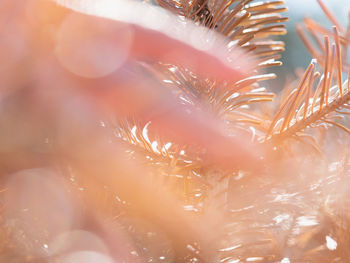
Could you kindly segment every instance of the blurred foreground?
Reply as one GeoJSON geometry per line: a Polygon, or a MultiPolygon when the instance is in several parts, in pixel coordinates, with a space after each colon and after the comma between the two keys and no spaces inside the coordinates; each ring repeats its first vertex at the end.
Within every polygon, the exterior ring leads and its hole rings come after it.
{"type": "MultiPolygon", "coordinates": [[[[289,138],[298,142],[283,142],[283,137],[304,112],[302,121],[308,121],[308,106],[313,90],[300,85],[297,93],[286,87],[280,102],[282,106],[275,117],[268,106],[254,107],[249,104],[272,101],[275,96],[256,82],[275,78],[275,74],[261,73],[266,67],[280,65],[277,53],[283,51],[283,43],[264,41],[269,34],[277,35],[285,33],[283,26],[268,24],[286,21],[278,12],[284,12],[283,1],[274,1],[270,4],[245,5],[241,3],[230,9],[221,25],[215,26],[207,5],[194,7],[193,23],[155,6],[121,0],[77,0],[71,1],[27,0],[17,3],[12,0],[1,0],[0,9],[0,262],[114,263],[133,262],[349,262],[349,164],[348,139],[336,132],[325,132],[334,123],[329,121],[327,114],[321,115],[324,129],[314,135],[323,142],[332,141],[332,145],[323,147],[323,155],[313,143],[314,137],[301,131],[289,138]],[[300,138],[309,138],[312,143],[302,144],[300,138]],[[257,52],[248,54],[242,48],[257,52]]],[[[314,113],[314,104],[327,94],[335,100],[339,98],[344,86],[344,98],[349,95],[349,82],[341,78],[339,91],[331,88],[333,68],[326,86],[315,93],[310,115],[314,113]]],[[[305,74],[304,83],[311,83],[318,77],[316,63],[312,62],[305,74]]],[[[180,4],[172,1],[158,1],[169,9],[180,4]]],[[[325,63],[321,53],[321,66],[331,65],[329,53],[325,63]]],[[[340,40],[334,37],[333,60],[340,40]]],[[[350,107],[345,100],[342,115],[350,107]]],[[[315,106],[317,115],[321,110],[315,106]]]]}

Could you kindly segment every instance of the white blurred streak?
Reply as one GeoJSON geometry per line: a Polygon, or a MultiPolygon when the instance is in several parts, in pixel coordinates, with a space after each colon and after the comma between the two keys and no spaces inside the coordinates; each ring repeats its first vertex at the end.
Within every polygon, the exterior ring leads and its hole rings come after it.
{"type": "Polygon", "coordinates": [[[144,127],[142,131],[142,134],[147,143],[151,144],[151,142],[148,136],[148,127],[151,123],[152,122],[148,122],[144,127]]]}
{"type": "Polygon", "coordinates": [[[74,208],[63,183],[52,170],[46,169],[31,169],[29,170],[23,170],[10,176],[6,185],[4,218],[7,225],[11,232],[10,236],[20,249],[24,253],[40,256],[48,256],[47,245],[48,241],[60,233],[70,229],[74,218],[74,208]]]}
{"type": "Polygon", "coordinates": [[[57,262],[59,263],[116,263],[116,262],[106,255],[91,251],[81,251],[79,252],[75,252],[67,255],[57,262]]]}
{"type": "Polygon", "coordinates": [[[208,31],[204,28],[200,28],[197,26],[187,23],[181,18],[174,15],[160,7],[147,4],[135,1],[117,0],[53,0],[57,3],[78,12],[111,19],[126,23],[134,24],[149,29],[160,31],[170,37],[183,41],[187,41],[183,37],[185,36],[190,37],[194,33],[198,34],[200,30],[203,35],[208,31]]]}
{"type": "Polygon", "coordinates": [[[337,243],[334,239],[329,236],[326,236],[326,245],[329,250],[336,250],[338,244],[337,243]]]}
{"type": "Polygon", "coordinates": [[[204,27],[201,27],[188,20],[173,14],[160,7],[136,1],[116,0],[52,0],[61,5],[78,12],[90,15],[112,19],[125,23],[132,24],[142,28],[141,30],[156,30],[170,38],[178,40],[198,50],[210,52],[214,56],[218,57],[221,61],[231,65],[238,66],[233,60],[228,63],[227,59],[231,53],[236,53],[235,56],[236,57],[243,53],[239,50],[235,50],[235,52],[229,51],[220,35],[204,27]]]}
{"type": "Polygon", "coordinates": [[[65,232],[59,235],[53,239],[48,246],[48,250],[50,254],[50,256],[57,255],[74,251],[82,251],[86,250],[98,252],[103,254],[107,254],[108,250],[104,243],[102,239],[90,232],[82,230],[72,230],[74,231],[65,232]]]}
{"type": "Polygon", "coordinates": [[[290,263],[290,262],[289,258],[283,258],[280,263],[290,263]]]}
{"type": "Polygon", "coordinates": [[[319,224],[319,223],[316,218],[315,216],[301,216],[297,218],[297,224],[300,226],[314,226],[319,224]]]}

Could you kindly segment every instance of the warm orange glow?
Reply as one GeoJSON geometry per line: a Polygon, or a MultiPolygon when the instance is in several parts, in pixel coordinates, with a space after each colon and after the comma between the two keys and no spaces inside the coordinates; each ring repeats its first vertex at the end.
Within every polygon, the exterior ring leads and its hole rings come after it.
{"type": "Polygon", "coordinates": [[[327,18],[336,26],[331,29],[321,26],[309,18],[297,29],[306,47],[315,57],[297,82],[291,82],[289,87],[284,87],[282,96],[270,91],[267,83],[277,77],[270,67],[280,66],[284,43],[271,37],[285,34],[284,1],[157,0],[155,4],[128,0],[21,0],[1,0],[0,9],[0,262],[115,263],[170,262],[349,262],[350,214],[348,210],[349,181],[348,118],[350,108],[349,63],[346,53],[350,41],[348,32],[322,2],[318,1],[327,18]]]}

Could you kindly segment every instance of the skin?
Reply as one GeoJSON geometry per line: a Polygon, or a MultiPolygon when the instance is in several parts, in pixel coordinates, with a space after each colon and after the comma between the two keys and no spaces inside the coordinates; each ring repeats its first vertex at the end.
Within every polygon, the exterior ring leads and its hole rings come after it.
{"type": "MultiPolygon", "coordinates": [[[[149,14],[156,25],[165,15],[168,19],[164,27],[155,29],[154,25],[145,23],[137,17],[130,19],[108,6],[111,1],[99,0],[100,9],[95,9],[92,1],[65,1],[29,0],[19,8],[10,1],[3,2],[0,12],[13,14],[5,19],[6,27],[0,29],[1,35],[7,37],[18,36],[4,49],[8,60],[0,62],[2,86],[1,91],[2,108],[1,115],[1,172],[6,175],[25,169],[45,166],[56,167],[59,162],[74,169],[77,175],[92,189],[103,192],[103,186],[107,185],[123,199],[133,204],[128,207],[130,214],[144,219],[160,227],[174,242],[175,250],[181,250],[182,246],[196,237],[203,242],[204,249],[207,240],[219,233],[211,231],[222,218],[213,208],[203,220],[198,220],[184,213],[181,205],[166,187],[150,181],[143,175],[152,172],[136,161],[131,161],[125,157],[125,149],[117,141],[109,142],[113,136],[111,131],[97,126],[99,120],[115,116],[119,118],[134,116],[142,124],[152,121],[151,127],[167,140],[180,144],[191,144],[206,149],[201,157],[207,165],[215,164],[227,169],[247,168],[258,169],[261,150],[251,143],[248,136],[239,133],[234,137],[227,136],[222,128],[223,124],[213,118],[205,109],[181,104],[167,87],[140,66],[140,61],[150,63],[161,61],[171,64],[177,64],[190,69],[199,76],[215,78],[219,82],[224,81],[233,82],[246,77],[249,67],[237,69],[238,60],[227,61],[227,52],[219,37],[210,40],[210,48],[204,50],[200,43],[194,43],[188,40],[189,34],[203,34],[194,24],[188,27],[191,31],[181,31],[174,37],[172,24],[178,25],[177,19],[163,10],[156,9],[149,14]],[[121,60],[116,65],[114,59],[109,60],[115,51],[121,60]],[[22,43],[21,48],[15,49],[13,43],[22,43]]],[[[82,202],[88,205],[84,227],[95,231],[106,240],[112,251],[119,251],[112,245],[123,243],[105,229],[103,215],[111,215],[107,204],[97,198],[95,192],[85,194],[82,202]]],[[[150,8],[140,4],[121,2],[125,8],[123,12],[145,12],[150,8]]],[[[241,52],[233,51],[230,55],[245,58],[241,52]]]]}
{"type": "MultiPolygon", "coordinates": [[[[137,3],[130,3],[126,1],[117,2],[106,0],[98,2],[98,9],[94,5],[94,1],[84,0],[86,1],[57,1],[57,3],[79,12],[74,14],[76,20],[83,19],[85,24],[93,24],[100,23],[104,25],[95,29],[102,32],[90,33],[106,39],[117,45],[121,42],[120,38],[114,38],[113,34],[105,34],[104,29],[108,27],[107,33],[119,28],[126,28],[132,32],[132,39],[127,51],[128,55],[122,68],[108,76],[94,80],[84,81],[84,87],[89,86],[92,96],[97,98],[99,103],[122,116],[133,114],[140,120],[151,121],[153,127],[169,139],[179,143],[194,144],[207,149],[204,159],[239,167],[252,167],[251,163],[257,163],[261,154],[257,148],[255,152],[250,151],[252,145],[243,133],[241,134],[239,140],[225,136],[220,124],[204,111],[179,104],[166,88],[152,79],[140,73],[128,79],[120,76],[128,74],[122,70],[132,67],[133,62],[142,60],[150,63],[160,61],[189,68],[200,76],[215,78],[218,82],[223,81],[234,82],[245,77],[250,69],[248,64],[241,61],[249,61],[249,57],[238,50],[229,52],[222,42],[220,36],[214,35],[208,38],[208,48],[200,48],[200,43],[195,43],[189,39],[188,34],[202,34],[202,28],[198,28],[189,22],[183,32],[174,32],[174,28],[179,24],[177,18],[161,9],[137,3]],[[242,59],[227,60],[228,54],[242,59]],[[111,87],[101,92],[100,88],[96,91],[96,87],[111,87]],[[133,103],[134,98],[138,98],[137,94],[142,94],[140,99],[133,103]],[[135,15],[134,13],[145,14],[144,17],[135,15]],[[154,30],[155,25],[163,25],[154,30]],[[88,17],[79,13],[88,13],[88,17]],[[238,70],[237,66],[238,63],[242,64],[238,70]],[[118,104],[124,106],[118,108],[118,104]]],[[[90,32],[92,27],[87,26],[90,32]]]]}

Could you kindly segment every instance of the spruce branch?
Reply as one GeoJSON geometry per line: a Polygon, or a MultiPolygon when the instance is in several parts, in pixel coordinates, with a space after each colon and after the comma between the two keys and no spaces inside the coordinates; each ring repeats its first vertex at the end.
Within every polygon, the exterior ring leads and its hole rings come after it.
{"type": "Polygon", "coordinates": [[[347,50],[350,43],[350,12],[349,15],[349,20],[348,25],[346,29],[343,28],[337,18],[321,0],[317,0],[321,8],[328,19],[334,26],[333,30],[330,30],[314,21],[313,19],[309,18],[304,18],[304,27],[306,27],[306,31],[302,26],[298,25],[296,28],[299,35],[305,46],[312,56],[314,58],[324,67],[326,66],[323,58],[325,57],[327,51],[322,43],[322,39],[325,35],[333,39],[337,42],[339,42],[339,45],[337,45],[338,62],[341,63],[344,70],[346,72],[350,70],[350,62],[346,60],[347,58],[347,50]],[[343,55],[339,56],[341,49],[343,55]],[[311,36],[311,40],[308,36],[309,33],[311,36]]]}
{"type": "Polygon", "coordinates": [[[327,123],[341,128],[349,133],[349,129],[340,124],[333,121],[331,115],[341,116],[348,113],[340,111],[348,108],[350,102],[349,85],[349,81],[342,82],[343,66],[341,58],[340,43],[337,30],[334,26],[335,43],[331,45],[328,35],[324,37],[324,48],[326,55],[324,61],[324,72],[314,92],[313,87],[315,80],[319,73],[315,72],[316,64],[315,60],[311,63],[302,78],[297,89],[291,92],[289,96],[280,107],[275,116],[266,135],[265,139],[279,141],[290,136],[294,136],[303,131],[308,127],[318,126],[323,123],[327,123]],[[332,86],[334,75],[336,75],[336,79],[337,85],[332,86]]]}

